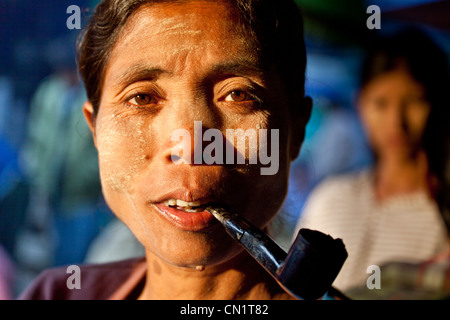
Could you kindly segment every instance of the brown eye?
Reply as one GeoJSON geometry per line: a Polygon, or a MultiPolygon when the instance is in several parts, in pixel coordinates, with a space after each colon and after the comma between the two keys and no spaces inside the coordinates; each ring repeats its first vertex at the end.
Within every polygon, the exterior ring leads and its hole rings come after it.
{"type": "Polygon", "coordinates": [[[152,103],[154,103],[154,101],[153,97],[147,94],[139,94],[135,96],[133,96],[135,97],[129,100],[130,104],[139,106],[143,106],[148,105],[152,103]]]}
{"type": "Polygon", "coordinates": [[[250,98],[249,94],[243,91],[237,90],[236,91],[232,91],[225,99],[225,101],[241,102],[245,101],[250,100],[250,98]]]}
{"type": "Polygon", "coordinates": [[[137,95],[135,98],[136,103],[139,105],[146,105],[150,103],[152,99],[149,95],[141,94],[143,95],[137,95]]]}

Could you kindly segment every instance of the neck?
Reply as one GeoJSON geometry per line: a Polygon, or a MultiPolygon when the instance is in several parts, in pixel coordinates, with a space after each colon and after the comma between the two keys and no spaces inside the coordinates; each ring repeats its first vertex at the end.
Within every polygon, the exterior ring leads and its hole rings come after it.
{"type": "Polygon", "coordinates": [[[375,173],[375,188],[377,197],[380,201],[396,195],[412,193],[422,190],[428,192],[428,162],[425,154],[422,150],[416,156],[409,158],[384,157],[380,158],[376,166],[375,173]]]}
{"type": "Polygon", "coordinates": [[[152,253],[147,251],[147,278],[145,286],[139,299],[154,300],[224,300],[247,299],[271,299],[275,298],[284,299],[294,299],[283,291],[272,277],[250,257],[247,253],[243,251],[231,260],[221,265],[210,266],[206,266],[203,270],[199,268],[187,268],[174,266],[167,263],[152,253]]]}

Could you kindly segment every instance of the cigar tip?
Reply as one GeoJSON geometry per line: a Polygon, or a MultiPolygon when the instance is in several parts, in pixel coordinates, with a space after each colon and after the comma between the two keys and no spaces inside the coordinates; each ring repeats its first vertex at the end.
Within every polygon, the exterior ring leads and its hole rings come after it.
{"type": "Polygon", "coordinates": [[[207,211],[212,214],[215,218],[222,222],[223,222],[224,218],[222,213],[220,212],[222,211],[212,207],[207,207],[206,210],[207,211]]]}

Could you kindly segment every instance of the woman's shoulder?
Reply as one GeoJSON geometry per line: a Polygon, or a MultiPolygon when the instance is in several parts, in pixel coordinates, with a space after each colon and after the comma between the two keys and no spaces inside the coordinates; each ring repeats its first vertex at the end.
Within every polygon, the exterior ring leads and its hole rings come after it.
{"type": "Polygon", "coordinates": [[[364,170],[334,175],[326,178],[317,185],[312,192],[312,194],[320,194],[321,198],[325,194],[342,197],[343,194],[348,193],[353,196],[358,193],[367,189],[367,187],[370,187],[370,183],[372,178],[372,170],[368,169],[364,169],[364,170]]]}
{"type": "Polygon", "coordinates": [[[356,208],[360,207],[362,201],[365,205],[370,198],[371,186],[370,182],[371,174],[371,170],[363,170],[361,171],[337,175],[325,179],[312,190],[305,204],[301,219],[303,224],[307,221],[317,223],[328,223],[336,219],[340,220],[344,216],[352,217],[356,208]]]}
{"type": "Polygon", "coordinates": [[[114,292],[127,280],[139,264],[146,263],[143,257],[99,264],[87,264],[78,266],[74,265],[51,268],[43,271],[38,276],[22,293],[18,298],[20,300],[104,300],[109,299],[114,292]]]}

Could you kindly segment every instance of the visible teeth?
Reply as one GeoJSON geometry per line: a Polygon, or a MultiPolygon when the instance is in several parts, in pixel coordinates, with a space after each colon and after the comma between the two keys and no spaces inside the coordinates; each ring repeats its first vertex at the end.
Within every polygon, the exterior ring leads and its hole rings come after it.
{"type": "Polygon", "coordinates": [[[189,212],[202,212],[204,209],[201,208],[189,209],[184,208],[184,211],[189,212]]]}
{"type": "Polygon", "coordinates": [[[186,202],[182,200],[178,200],[177,198],[176,202],[177,206],[189,206],[189,202],[186,202]]]}
{"type": "Polygon", "coordinates": [[[176,203],[177,206],[190,207],[196,207],[202,205],[202,201],[186,202],[182,200],[178,200],[177,198],[176,203]]]}
{"type": "Polygon", "coordinates": [[[202,201],[187,202],[182,200],[176,199],[170,199],[164,202],[165,205],[174,206],[185,207],[185,209],[190,209],[193,207],[198,207],[205,203],[200,202],[202,201]]]}

